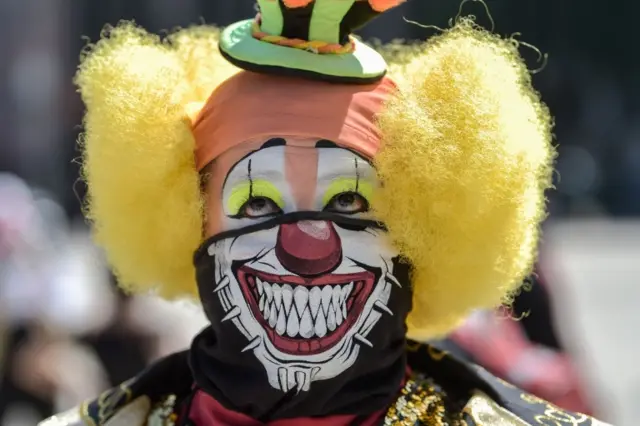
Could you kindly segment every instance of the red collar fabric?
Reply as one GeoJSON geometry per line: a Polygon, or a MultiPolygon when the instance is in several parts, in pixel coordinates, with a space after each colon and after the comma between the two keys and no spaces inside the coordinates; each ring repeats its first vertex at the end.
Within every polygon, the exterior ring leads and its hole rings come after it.
{"type": "Polygon", "coordinates": [[[225,408],[211,396],[200,390],[196,390],[191,403],[188,416],[189,420],[196,426],[311,426],[351,426],[356,419],[360,420],[358,424],[361,426],[375,426],[380,424],[387,410],[382,410],[371,415],[370,417],[363,419],[359,416],[353,415],[344,415],[316,418],[298,418],[277,420],[266,423],[258,421],[243,414],[232,411],[225,408]]]}

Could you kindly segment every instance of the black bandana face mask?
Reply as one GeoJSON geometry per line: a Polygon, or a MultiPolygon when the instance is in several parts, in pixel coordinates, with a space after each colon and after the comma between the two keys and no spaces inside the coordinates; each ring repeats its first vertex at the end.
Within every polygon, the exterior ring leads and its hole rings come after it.
{"type": "Polygon", "coordinates": [[[211,326],[196,339],[192,353],[192,366],[198,385],[227,407],[259,419],[337,414],[350,414],[382,408],[395,396],[405,373],[404,359],[405,319],[410,310],[411,298],[406,266],[397,261],[384,229],[380,224],[364,217],[376,180],[375,171],[369,163],[351,151],[319,143],[314,147],[284,146],[285,140],[275,139],[238,161],[221,182],[221,232],[204,243],[195,256],[200,296],[211,326]],[[295,206],[306,205],[317,207],[317,211],[295,211],[295,206]]]}
{"type": "Polygon", "coordinates": [[[197,278],[201,298],[212,327],[198,337],[194,346],[193,363],[197,381],[199,374],[204,389],[224,404],[258,418],[265,416],[288,417],[342,413],[356,414],[372,405],[371,410],[380,409],[395,395],[404,373],[404,321],[410,309],[410,293],[405,265],[399,263],[388,246],[384,230],[375,222],[327,213],[299,212],[280,216],[258,225],[218,235],[206,241],[196,255],[197,278]]]}

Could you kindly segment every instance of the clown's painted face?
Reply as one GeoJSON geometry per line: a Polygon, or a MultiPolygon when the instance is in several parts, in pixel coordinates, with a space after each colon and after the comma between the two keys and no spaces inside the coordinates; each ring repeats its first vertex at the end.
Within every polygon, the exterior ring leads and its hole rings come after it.
{"type": "Polygon", "coordinates": [[[308,391],[314,381],[330,379],[350,368],[358,359],[362,347],[374,345],[367,337],[383,315],[395,315],[388,305],[391,293],[400,286],[393,274],[395,252],[390,248],[385,233],[367,214],[370,198],[377,183],[375,171],[368,161],[351,151],[337,147],[327,141],[297,141],[273,139],[227,164],[217,163],[214,167],[210,195],[222,202],[210,203],[207,233],[217,236],[207,249],[215,264],[215,292],[218,296],[221,321],[233,323],[247,340],[243,352],[251,351],[264,367],[271,387],[284,391],[308,391]]]}

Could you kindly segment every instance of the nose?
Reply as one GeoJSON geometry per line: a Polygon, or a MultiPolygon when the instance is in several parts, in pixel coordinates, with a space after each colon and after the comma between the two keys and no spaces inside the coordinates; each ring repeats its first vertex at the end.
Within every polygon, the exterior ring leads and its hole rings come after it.
{"type": "Polygon", "coordinates": [[[291,224],[284,224],[280,226],[275,251],[277,257],[280,262],[287,270],[300,276],[316,276],[330,272],[338,266],[342,257],[342,250],[340,238],[331,223],[326,221],[301,221],[291,224]]]}

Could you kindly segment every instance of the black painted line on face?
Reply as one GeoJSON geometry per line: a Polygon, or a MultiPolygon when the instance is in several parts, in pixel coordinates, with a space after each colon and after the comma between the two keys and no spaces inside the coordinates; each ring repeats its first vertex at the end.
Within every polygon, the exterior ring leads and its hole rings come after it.
{"type": "Polygon", "coordinates": [[[338,144],[332,141],[324,139],[317,141],[315,145],[316,148],[339,148],[338,144]]]}
{"type": "Polygon", "coordinates": [[[356,185],[355,192],[358,193],[359,193],[359,185],[360,175],[360,171],[358,167],[358,157],[354,157],[354,162],[356,177],[356,185]]]}
{"type": "Polygon", "coordinates": [[[287,141],[283,138],[273,138],[268,140],[262,145],[260,149],[264,149],[272,147],[281,146],[285,146],[287,141]]]}
{"type": "Polygon", "coordinates": [[[249,199],[252,199],[253,197],[253,181],[251,173],[252,169],[252,161],[253,160],[249,159],[248,164],[247,174],[249,181],[249,186],[250,184],[249,191],[249,199]]]}

